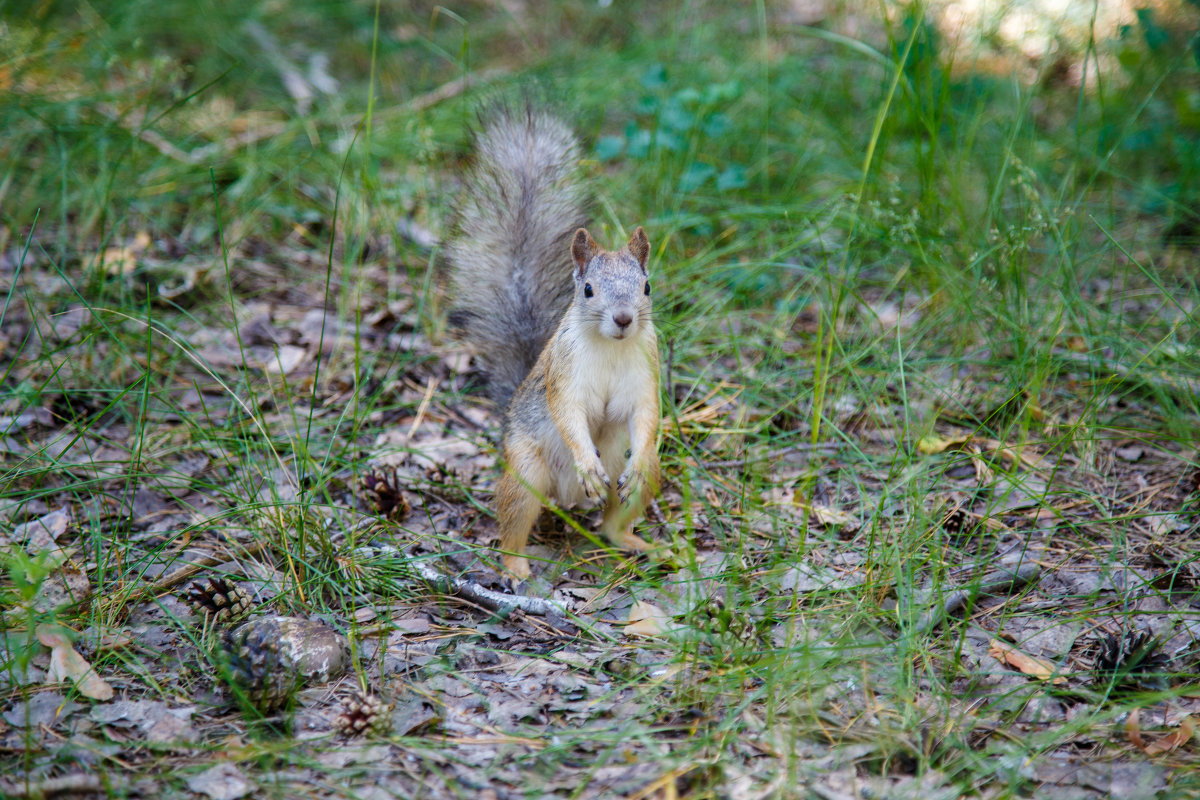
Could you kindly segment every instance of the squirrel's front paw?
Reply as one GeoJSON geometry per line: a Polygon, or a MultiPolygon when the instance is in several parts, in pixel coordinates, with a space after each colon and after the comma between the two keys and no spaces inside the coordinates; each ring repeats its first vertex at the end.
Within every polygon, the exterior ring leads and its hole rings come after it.
{"type": "Polygon", "coordinates": [[[619,477],[617,482],[618,496],[621,503],[628,503],[631,497],[635,496],[646,484],[645,478],[641,471],[629,466],[619,477]]]}
{"type": "Polygon", "coordinates": [[[594,465],[580,470],[580,480],[586,496],[590,499],[603,501],[607,496],[608,490],[611,482],[601,464],[597,461],[594,465]]]}

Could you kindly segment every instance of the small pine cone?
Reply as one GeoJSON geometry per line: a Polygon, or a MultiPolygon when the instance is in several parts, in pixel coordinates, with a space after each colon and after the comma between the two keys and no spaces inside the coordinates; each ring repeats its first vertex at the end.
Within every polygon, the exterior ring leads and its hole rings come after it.
{"type": "Polygon", "coordinates": [[[390,713],[392,706],[370,692],[356,692],[344,701],[342,711],[335,720],[334,725],[339,732],[348,736],[356,736],[368,733],[384,736],[390,729],[391,723],[390,713]]]}
{"type": "Polygon", "coordinates": [[[192,582],[182,598],[195,612],[205,617],[207,621],[219,624],[228,624],[245,617],[252,609],[254,604],[250,595],[236,583],[223,577],[215,577],[192,582]]]}
{"type": "Polygon", "coordinates": [[[1107,683],[1115,681],[1117,685],[1141,685],[1150,688],[1165,684],[1164,674],[1170,670],[1170,659],[1160,648],[1160,642],[1147,630],[1131,630],[1118,634],[1108,634],[1095,646],[1094,669],[1097,681],[1107,683]]]}
{"type": "Polygon", "coordinates": [[[385,518],[394,521],[402,520],[410,513],[411,507],[399,487],[399,483],[395,469],[376,467],[367,472],[361,479],[363,493],[372,507],[385,518]]]}
{"type": "Polygon", "coordinates": [[[962,533],[965,527],[967,518],[966,512],[961,505],[947,510],[942,519],[941,526],[949,536],[956,536],[962,533]]]}
{"type": "Polygon", "coordinates": [[[1200,495],[1200,469],[1195,469],[1185,478],[1185,490],[1190,494],[1200,495]]]}
{"type": "Polygon", "coordinates": [[[732,618],[728,629],[729,634],[745,645],[750,646],[758,645],[759,640],[759,634],[758,629],[753,620],[747,617],[739,617],[732,618]]]}
{"type": "Polygon", "coordinates": [[[720,636],[727,636],[746,644],[756,643],[758,639],[758,630],[753,620],[746,616],[731,613],[720,598],[713,597],[709,599],[696,608],[693,618],[697,627],[709,634],[720,636]]]}
{"type": "Polygon", "coordinates": [[[347,664],[348,650],[346,639],[322,622],[289,617],[265,617],[247,622],[226,632],[222,639],[223,655],[228,667],[230,680],[251,704],[266,713],[286,707],[296,690],[309,683],[322,683],[341,673],[347,664]]]}
{"type": "Polygon", "coordinates": [[[966,493],[959,491],[950,492],[941,504],[935,515],[939,525],[951,540],[958,540],[971,532],[976,524],[970,510],[970,498],[966,493]]]}

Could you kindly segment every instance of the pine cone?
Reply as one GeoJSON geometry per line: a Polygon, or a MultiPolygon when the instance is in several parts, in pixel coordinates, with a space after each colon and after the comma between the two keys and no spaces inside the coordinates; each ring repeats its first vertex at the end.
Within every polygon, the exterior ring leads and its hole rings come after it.
{"type": "Polygon", "coordinates": [[[334,723],[336,730],[348,736],[357,736],[368,732],[377,735],[384,735],[391,729],[390,712],[392,708],[391,704],[384,703],[380,698],[369,692],[357,692],[344,700],[342,710],[334,723]]]}
{"type": "Polygon", "coordinates": [[[966,524],[967,518],[966,512],[962,506],[957,506],[946,511],[941,521],[941,525],[947,534],[952,537],[957,536],[963,532],[966,524]]]}
{"type": "Polygon", "coordinates": [[[977,525],[976,521],[970,510],[971,500],[966,493],[957,491],[949,493],[935,513],[936,519],[951,542],[960,543],[972,533],[977,525]]]}
{"type": "Polygon", "coordinates": [[[361,482],[363,493],[373,509],[389,520],[400,521],[410,513],[411,507],[401,491],[396,471],[382,467],[375,467],[362,476],[361,482]]]}
{"type": "Polygon", "coordinates": [[[1165,687],[1166,682],[1165,675],[1170,669],[1170,658],[1161,651],[1159,641],[1147,630],[1130,630],[1119,634],[1108,634],[1097,644],[1094,662],[1094,669],[1097,682],[1113,684],[1117,686],[1139,685],[1149,688],[1165,687]]]}
{"type": "Polygon", "coordinates": [[[347,664],[348,646],[345,638],[323,623],[297,618],[276,616],[252,620],[224,633],[222,644],[231,682],[247,701],[265,713],[285,707],[299,688],[309,683],[322,683],[341,673],[347,664]]]}
{"type": "Polygon", "coordinates": [[[191,583],[187,591],[181,598],[197,613],[205,617],[206,621],[219,624],[231,623],[247,615],[255,605],[249,594],[233,581],[222,577],[214,577],[191,583]]]}
{"type": "Polygon", "coordinates": [[[693,612],[693,622],[696,627],[714,636],[726,636],[748,645],[756,643],[758,639],[758,632],[753,620],[746,616],[731,613],[720,598],[713,597],[699,605],[693,612]]]}

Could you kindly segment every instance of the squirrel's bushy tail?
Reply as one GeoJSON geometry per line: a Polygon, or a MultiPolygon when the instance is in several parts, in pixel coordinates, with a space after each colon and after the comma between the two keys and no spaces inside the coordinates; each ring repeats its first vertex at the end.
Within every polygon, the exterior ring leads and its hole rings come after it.
{"type": "Polygon", "coordinates": [[[503,407],[534,364],[570,302],[573,290],[569,249],[573,231],[587,224],[587,198],[579,168],[580,148],[572,130],[558,118],[527,103],[518,108],[497,105],[481,114],[482,127],[474,142],[474,162],[468,170],[451,235],[444,248],[450,271],[452,302],[450,322],[481,355],[487,372],[489,395],[503,407]]]}

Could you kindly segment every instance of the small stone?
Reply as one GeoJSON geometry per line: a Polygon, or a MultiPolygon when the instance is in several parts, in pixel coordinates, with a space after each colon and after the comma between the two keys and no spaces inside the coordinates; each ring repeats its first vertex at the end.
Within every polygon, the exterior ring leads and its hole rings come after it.
{"type": "Polygon", "coordinates": [[[1138,462],[1143,456],[1144,452],[1142,448],[1133,446],[1123,447],[1114,449],[1114,454],[1119,458],[1128,462],[1138,462]]]}

